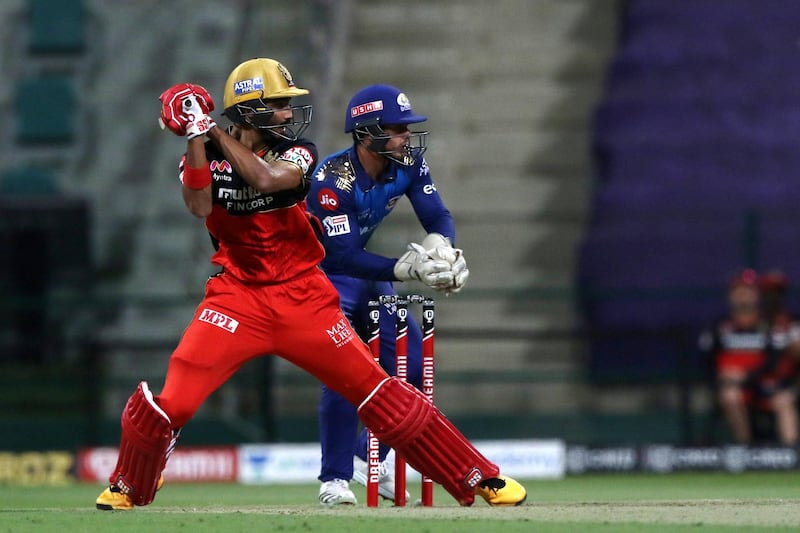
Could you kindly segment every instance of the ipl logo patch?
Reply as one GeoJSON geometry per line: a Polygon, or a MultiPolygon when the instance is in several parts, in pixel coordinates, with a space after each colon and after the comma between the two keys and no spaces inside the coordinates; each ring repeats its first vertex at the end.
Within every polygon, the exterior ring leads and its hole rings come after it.
{"type": "Polygon", "coordinates": [[[351,232],[348,215],[343,214],[342,215],[328,216],[322,222],[328,236],[334,236],[348,234],[351,232]]]}

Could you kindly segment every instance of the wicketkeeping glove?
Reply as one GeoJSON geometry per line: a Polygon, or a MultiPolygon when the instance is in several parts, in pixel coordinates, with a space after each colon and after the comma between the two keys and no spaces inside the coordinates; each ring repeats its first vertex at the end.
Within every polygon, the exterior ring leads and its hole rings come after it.
{"type": "Polygon", "coordinates": [[[432,288],[451,286],[454,280],[450,263],[445,260],[431,258],[422,246],[416,243],[409,243],[407,252],[399,258],[394,267],[394,274],[397,279],[403,281],[417,280],[432,288]]]}
{"type": "Polygon", "coordinates": [[[191,139],[204,134],[212,127],[217,125],[207,114],[214,109],[214,102],[207,90],[200,85],[185,83],[174,85],[162,93],[159,98],[162,104],[159,121],[162,129],[168,129],[177,135],[191,139]]]}
{"type": "Polygon", "coordinates": [[[443,260],[448,262],[452,276],[451,282],[446,285],[436,286],[435,288],[446,292],[446,294],[455,293],[459,292],[465,284],[469,276],[469,271],[467,267],[462,249],[453,248],[448,238],[436,233],[431,233],[426,236],[422,243],[422,247],[428,256],[435,260],[443,260]]]}

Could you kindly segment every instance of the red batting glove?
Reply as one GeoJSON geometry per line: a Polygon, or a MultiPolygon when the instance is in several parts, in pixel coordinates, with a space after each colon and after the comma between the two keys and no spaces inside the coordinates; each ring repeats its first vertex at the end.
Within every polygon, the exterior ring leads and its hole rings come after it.
{"type": "Polygon", "coordinates": [[[162,129],[168,129],[177,135],[182,136],[189,134],[191,138],[206,133],[215,123],[206,115],[215,108],[213,100],[207,90],[200,85],[185,83],[174,85],[163,92],[159,98],[162,104],[159,121],[162,129]]]}

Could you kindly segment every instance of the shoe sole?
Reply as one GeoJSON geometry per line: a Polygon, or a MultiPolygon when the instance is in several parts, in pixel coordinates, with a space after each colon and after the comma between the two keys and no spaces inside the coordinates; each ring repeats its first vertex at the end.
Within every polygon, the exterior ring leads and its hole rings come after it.
{"type": "Polygon", "coordinates": [[[106,511],[111,511],[120,510],[127,511],[132,509],[130,508],[124,507],[116,508],[110,504],[106,504],[96,503],[96,509],[106,511]]]}
{"type": "Polygon", "coordinates": [[[357,502],[355,499],[352,501],[348,500],[336,501],[326,502],[320,501],[320,505],[327,507],[344,506],[353,506],[357,504],[357,502]]]}
{"type": "Polygon", "coordinates": [[[490,503],[489,505],[493,507],[517,506],[521,505],[525,502],[527,498],[527,493],[522,499],[515,503],[496,503],[494,504],[490,503]]]}

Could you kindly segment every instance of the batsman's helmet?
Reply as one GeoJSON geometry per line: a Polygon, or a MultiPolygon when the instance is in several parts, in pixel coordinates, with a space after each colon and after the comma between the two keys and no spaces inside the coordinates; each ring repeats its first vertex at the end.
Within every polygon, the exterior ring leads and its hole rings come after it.
{"type": "Polygon", "coordinates": [[[387,141],[392,137],[383,130],[384,126],[399,125],[407,125],[427,121],[427,116],[414,114],[410,101],[406,95],[396,87],[382,84],[375,84],[363,88],[354,94],[348,105],[345,118],[345,132],[352,134],[356,143],[366,138],[372,139],[368,149],[404,165],[411,166],[426,150],[427,131],[412,132],[403,157],[399,158],[385,148],[387,141]]]}
{"type": "Polygon", "coordinates": [[[261,130],[270,131],[280,137],[295,141],[311,123],[312,105],[291,106],[293,117],[290,122],[282,124],[270,124],[274,110],[269,104],[270,100],[286,99],[309,94],[309,90],[296,87],[289,71],[277,60],[266,58],[254,58],[241,63],[231,72],[225,84],[223,101],[224,113],[234,124],[245,125],[261,130]]]}

